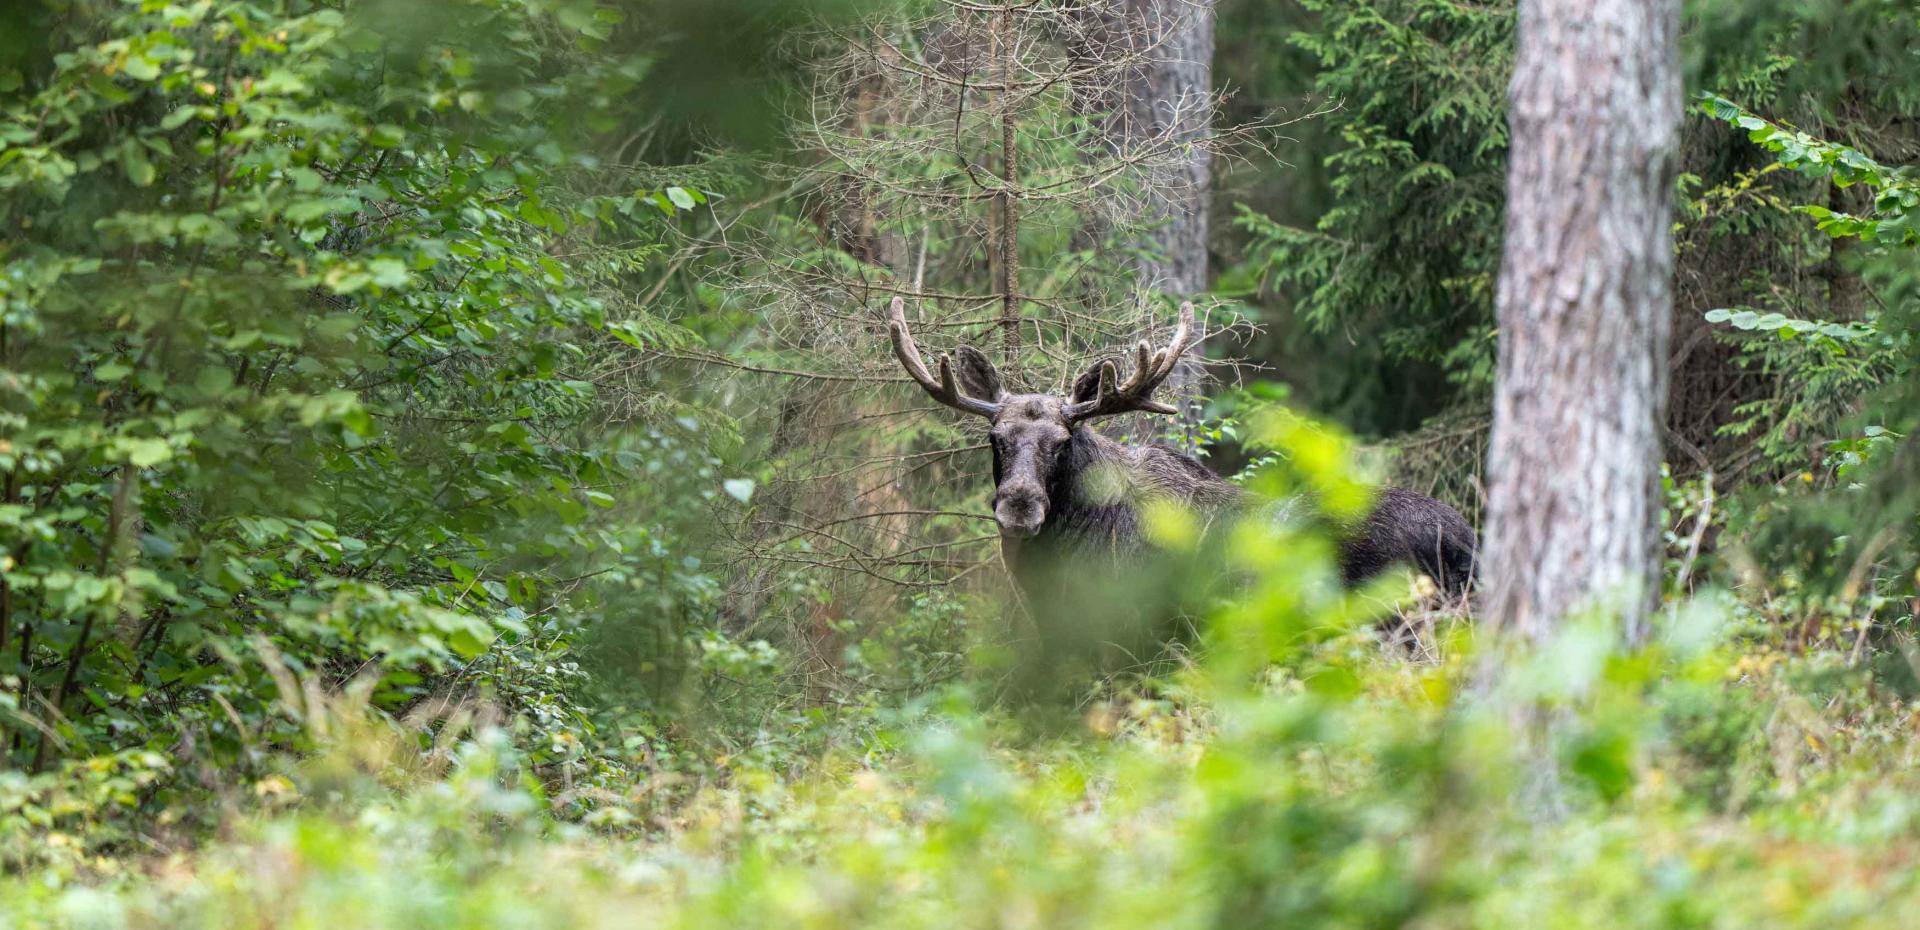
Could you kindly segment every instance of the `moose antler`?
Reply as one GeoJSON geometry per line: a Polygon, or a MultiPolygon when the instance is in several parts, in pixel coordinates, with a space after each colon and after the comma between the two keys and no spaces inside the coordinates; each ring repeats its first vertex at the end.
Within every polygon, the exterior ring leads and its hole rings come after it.
{"type": "Polygon", "coordinates": [[[1178,407],[1151,400],[1151,395],[1173,372],[1181,357],[1195,343],[1194,308],[1191,302],[1181,304],[1178,325],[1170,343],[1156,354],[1144,339],[1135,347],[1136,363],[1132,376],[1123,384],[1117,384],[1120,375],[1113,359],[1103,360],[1099,366],[1097,391],[1094,399],[1068,404],[1064,412],[1069,422],[1136,411],[1178,415],[1178,407]]]}
{"type": "Polygon", "coordinates": [[[903,298],[896,296],[891,302],[888,313],[890,334],[895,355],[911,377],[935,400],[961,411],[991,418],[999,412],[1000,404],[967,396],[957,387],[948,358],[943,356],[938,359],[940,376],[937,383],[926,368],[919,349],[907,329],[903,298]]]}

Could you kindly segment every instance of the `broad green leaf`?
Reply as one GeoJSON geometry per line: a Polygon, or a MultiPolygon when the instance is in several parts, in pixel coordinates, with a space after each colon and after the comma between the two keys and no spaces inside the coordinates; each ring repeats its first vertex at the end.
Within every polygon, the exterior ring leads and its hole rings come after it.
{"type": "Polygon", "coordinates": [[[141,54],[129,54],[122,65],[122,72],[138,81],[151,81],[159,76],[159,66],[141,54]]]}
{"type": "Polygon", "coordinates": [[[134,466],[144,468],[160,464],[172,457],[172,449],[166,441],[158,439],[136,439],[127,441],[126,446],[127,461],[134,466]]]}
{"type": "Polygon", "coordinates": [[[152,185],[156,178],[156,170],[149,158],[145,147],[135,141],[130,141],[122,148],[122,161],[129,181],[139,187],[147,187],[152,185]]]}
{"type": "Polygon", "coordinates": [[[393,148],[399,146],[405,139],[405,132],[400,127],[390,124],[378,124],[368,133],[368,141],[373,145],[380,148],[393,148]]]}
{"type": "Polygon", "coordinates": [[[391,258],[377,258],[367,263],[366,269],[373,284],[389,289],[401,287],[407,284],[410,279],[409,273],[403,261],[391,258]]]}

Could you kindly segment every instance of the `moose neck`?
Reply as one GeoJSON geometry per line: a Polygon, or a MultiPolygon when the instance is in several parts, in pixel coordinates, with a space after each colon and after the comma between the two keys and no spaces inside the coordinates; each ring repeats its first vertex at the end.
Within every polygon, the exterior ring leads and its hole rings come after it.
{"type": "Polygon", "coordinates": [[[1138,521],[1137,501],[1130,488],[1110,486],[1127,483],[1132,448],[1095,432],[1090,426],[1073,426],[1065,461],[1052,477],[1048,518],[1036,540],[1051,539],[1082,543],[1093,538],[1117,543],[1137,537],[1138,521]],[[1097,474],[1103,466],[1114,469],[1112,477],[1097,474]]]}
{"type": "Polygon", "coordinates": [[[1101,435],[1085,425],[1072,428],[1066,457],[1051,478],[1047,517],[1038,534],[1027,540],[1003,539],[1003,558],[1022,580],[1045,564],[1125,556],[1142,546],[1139,504],[1149,496],[1167,496],[1209,510],[1238,500],[1240,489],[1218,477],[1194,458],[1166,447],[1126,445],[1101,435]]]}

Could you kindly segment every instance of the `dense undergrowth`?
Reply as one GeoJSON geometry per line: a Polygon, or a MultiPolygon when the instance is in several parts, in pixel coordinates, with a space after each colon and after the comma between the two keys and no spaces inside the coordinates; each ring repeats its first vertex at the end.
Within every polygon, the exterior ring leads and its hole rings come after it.
{"type": "MultiPolygon", "coordinates": [[[[1476,697],[1465,688],[1476,660],[1456,636],[1440,663],[1413,664],[1385,653],[1367,631],[1301,627],[1307,615],[1262,617],[1269,629],[1292,629],[1279,665],[1248,678],[1246,664],[1209,657],[1161,680],[1107,693],[1070,733],[1042,734],[958,688],[880,716],[798,768],[720,758],[674,802],[618,827],[555,820],[548,794],[499,722],[479,711],[437,752],[366,718],[350,698],[304,709],[328,749],[259,784],[208,845],[116,864],[125,873],[104,882],[64,882],[31,873],[0,884],[0,916],[12,926],[260,927],[681,926],[929,927],[1408,926],[1726,927],[1909,926],[1920,913],[1913,869],[1915,705],[1890,676],[1835,650],[1780,651],[1726,603],[1704,600],[1682,607],[1663,640],[1640,653],[1610,654],[1607,630],[1588,626],[1528,662],[1520,693],[1476,697]],[[1562,815],[1544,820],[1517,779],[1504,714],[1514,700],[1564,701],[1572,721],[1555,747],[1571,801],[1562,815]]],[[[628,810],[645,811],[664,774],[628,786],[628,810]]]]}

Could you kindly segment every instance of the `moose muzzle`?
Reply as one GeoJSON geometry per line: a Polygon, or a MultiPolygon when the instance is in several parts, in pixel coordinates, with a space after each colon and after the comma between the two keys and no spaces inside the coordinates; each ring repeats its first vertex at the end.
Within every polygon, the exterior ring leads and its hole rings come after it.
{"type": "Polygon", "coordinates": [[[1008,538],[1023,539],[1032,537],[1039,532],[1046,519],[1046,498],[1036,491],[1018,487],[1003,487],[994,497],[994,514],[1001,535],[1008,538]]]}

